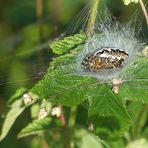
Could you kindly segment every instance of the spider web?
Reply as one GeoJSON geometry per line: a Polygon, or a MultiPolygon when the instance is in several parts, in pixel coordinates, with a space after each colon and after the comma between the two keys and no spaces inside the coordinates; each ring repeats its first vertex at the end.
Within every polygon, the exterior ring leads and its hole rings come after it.
{"type": "MultiPolygon", "coordinates": [[[[14,79],[9,81],[8,74],[9,76],[9,71],[5,72],[0,77],[0,87],[7,86],[5,85],[10,85],[18,83],[20,83],[28,81],[35,81],[41,79],[44,74],[46,74],[47,70],[48,66],[49,68],[49,63],[52,59],[54,57],[47,57],[49,58],[43,56],[43,60],[34,59],[34,61],[30,61],[30,63],[24,62],[21,66],[26,65],[23,67],[28,67],[25,69],[27,72],[27,76],[23,78],[19,79],[14,79]]],[[[82,10],[74,20],[70,26],[64,34],[62,34],[62,38],[64,36],[72,35],[76,33],[79,33],[80,31],[85,32],[86,30],[87,25],[89,16],[90,16],[90,10],[89,5],[82,10]]],[[[108,12],[106,13],[104,13],[106,18],[105,20],[99,15],[97,15],[94,32],[95,33],[97,34],[107,30],[107,29],[111,29],[111,26],[116,24],[117,28],[115,29],[118,29],[118,23],[114,19],[109,16],[106,16],[108,12]]],[[[127,77],[127,75],[123,76],[123,82],[125,82],[129,84],[129,85],[133,87],[137,87],[140,89],[148,89],[148,86],[143,86],[142,83],[138,85],[137,83],[143,81],[147,82],[148,80],[148,78],[134,77],[134,73],[129,73],[127,77]]],[[[42,50],[47,49],[49,44],[49,41],[40,45],[29,50],[29,52],[34,52],[42,50]]],[[[95,49],[98,48],[97,39],[97,38],[92,39],[91,37],[91,39],[93,42],[93,44],[90,42],[87,48],[87,52],[89,52],[89,48],[92,47],[95,49]]],[[[10,39],[5,42],[2,43],[1,46],[2,47],[9,43],[9,47],[11,42],[13,44],[19,40],[17,35],[15,41],[13,41],[10,39]]],[[[148,73],[147,68],[148,69],[146,65],[145,65],[142,70],[141,67],[135,67],[136,69],[141,71],[141,70],[145,73],[148,73]]],[[[16,54],[14,57],[18,58],[25,55],[26,54],[28,54],[28,49],[26,53],[16,54]]],[[[12,60],[12,56],[10,55],[11,56],[7,56],[0,59],[2,61],[8,59],[12,60]]],[[[124,28],[122,28],[123,33],[124,32],[127,31],[126,34],[130,33],[130,27],[128,31],[124,28]]],[[[103,83],[110,82],[112,81],[108,80],[106,82],[105,78],[104,80],[97,83],[103,83]]],[[[65,73],[68,75],[75,74],[73,73],[65,73]]],[[[113,36],[108,36],[108,38],[111,38],[113,36]]],[[[118,33],[119,37],[121,32],[118,33]]],[[[116,44],[115,41],[114,39],[114,44],[116,44]]],[[[10,91],[11,87],[11,85],[9,88],[10,91]]],[[[90,74],[89,76],[91,77],[92,75],[90,74]]],[[[61,83],[59,79],[59,84],[61,83]]],[[[10,47],[11,49],[13,45],[10,47]]]]}

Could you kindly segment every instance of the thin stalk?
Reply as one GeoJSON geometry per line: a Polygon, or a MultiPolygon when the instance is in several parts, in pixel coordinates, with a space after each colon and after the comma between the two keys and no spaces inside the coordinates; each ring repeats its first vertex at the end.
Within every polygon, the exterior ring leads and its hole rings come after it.
{"type": "Polygon", "coordinates": [[[36,3],[37,3],[36,6],[36,14],[38,18],[42,17],[42,0],[37,0],[36,3]]]}
{"type": "Polygon", "coordinates": [[[77,107],[75,107],[75,106],[71,108],[70,116],[68,124],[69,127],[73,127],[75,125],[75,121],[76,117],[77,107]]]}
{"type": "Polygon", "coordinates": [[[53,4],[54,10],[57,10],[55,11],[54,12],[54,16],[53,14],[54,19],[53,20],[53,24],[55,27],[54,26],[54,31],[53,34],[54,32],[53,36],[55,37],[59,36],[59,29],[58,31],[59,27],[58,26],[60,25],[58,25],[60,22],[60,16],[62,4],[62,0],[54,0],[53,4]]]}
{"type": "Polygon", "coordinates": [[[94,30],[95,23],[96,19],[98,6],[99,2],[99,0],[93,0],[92,7],[90,15],[87,26],[86,33],[88,36],[92,35],[92,34],[94,30]]]}
{"type": "Polygon", "coordinates": [[[60,117],[60,119],[64,127],[66,127],[66,120],[65,115],[63,109],[64,108],[60,105],[59,104],[60,109],[61,107],[62,113],[60,117]]]}
{"type": "Polygon", "coordinates": [[[63,147],[66,148],[72,148],[74,144],[73,143],[73,128],[75,124],[76,115],[77,109],[77,107],[75,106],[71,108],[69,119],[68,123],[65,127],[65,131],[64,129],[66,140],[65,138],[64,145],[63,147]]]}
{"type": "Polygon", "coordinates": [[[148,27],[148,14],[145,6],[143,0],[139,0],[139,2],[145,17],[147,25],[148,27]]]}
{"type": "MultiPolygon", "coordinates": [[[[44,37],[43,26],[43,0],[36,0],[36,15],[38,23],[39,31],[39,42],[41,45],[44,41],[44,37]]],[[[38,54],[38,61],[42,61],[43,59],[43,53],[41,50],[38,54]]],[[[39,68],[39,71],[42,69],[43,65],[41,65],[43,64],[39,65],[38,70],[39,68]]]]}
{"type": "Polygon", "coordinates": [[[43,41],[43,20],[42,16],[43,12],[43,1],[41,0],[36,0],[36,14],[38,21],[39,27],[39,31],[40,43],[44,42],[43,41]]]}

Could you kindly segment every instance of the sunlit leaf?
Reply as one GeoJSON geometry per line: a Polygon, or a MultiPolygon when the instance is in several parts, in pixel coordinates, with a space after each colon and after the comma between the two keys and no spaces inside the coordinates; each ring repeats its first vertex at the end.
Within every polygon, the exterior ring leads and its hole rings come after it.
{"type": "Polygon", "coordinates": [[[92,134],[85,130],[81,128],[77,128],[79,129],[75,129],[74,138],[74,142],[77,147],[82,148],[91,148],[89,147],[98,148],[102,148],[102,146],[101,142],[96,138],[98,137],[96,137],[92,134]]]}
{"type": "Polygon", "coordinates": [[[16,120],[21,114],[25,109],[27,106],[23,106],[22,103],[23,103],[21,99],[17,100],[11,105],[11,108],[8,112],[5,118],[2,129],[0,137],[0,141],[1,141],[5,138],[9,131],[12,126],[16,120]]]}
{"type": "Polygon", "coordinates": [[[62,40],[54,42],[50,45],[50,46],[54,53],[59,54],[67,53],[68,52],[72,49],[76,47],[81,44],[85,43],[85,42],[87,38],[88,37],[84,34],[76,34],[73,36],[67,37],[62,40]]]}
{"type": "Polygon", "coordinates": [[[36,84],[32,90],[33,93],[37,94],[40,98],[44,98],[48,99],[53,102],[60,103],[64,105],[71,106],[79,104],[89,97],[93,88],[91,90],[90,88],[90,84],[95,85],[93,84],[98,82],[95,79],[91,78],[84,77],[72,75],[67,75],[60,73],[58,73],[54,75],[51,73],[50,73],[46,75],[46,77],[37,84],[36,84]]]}
{"type": "Polygon", "coordinates": [[[19,138],[31,135],[38,134],[39,132],[43,132],[43,131],[48,129],[52,126],[50,125],[51,123],[51,118],[45,118],[41,120],[36,119],[38,120],[31,121],[33,122],[28,125],[23,129],[22,130],[18,135],[19,138]]]}
{"type": "Polygon", "coordinates": [[[128,67],[128,68],[125,72],[125,76],[126,82],[123,82],[123,84],[121,84],[121,91],[119,92],[119,96],[123,98],[124,98],[124,100],[136,101],[144,103],[148,103],[148,61],[146,57],[140,57],[142,58],[137,58],[133,63],[132,65],[128,67]]]}
{"type": "Polygon", "coordinates": [[[102,86],[97,87],[94,97],[90,99],[90,107],[88,111],[89,121],[90,123],[91,121],[94,125],[94,133],[100,137],[100,138],[110,140],[116,140],[120,137],[123,136],[124,132],[127,131],[130,125],[130,118],[124,106],[123,106],[121,98],[117,97],[111,90],[108,86],[102,84],[102,86]]]}
{"type": "Polygon", "coordinates": [[[17,90],[15,94],[11,96],[8,102],[8,104],[10,104],[14,102],[16,100],[23,96],[24,93],[28,91],[26,88],[21,88],[17,90]]]}

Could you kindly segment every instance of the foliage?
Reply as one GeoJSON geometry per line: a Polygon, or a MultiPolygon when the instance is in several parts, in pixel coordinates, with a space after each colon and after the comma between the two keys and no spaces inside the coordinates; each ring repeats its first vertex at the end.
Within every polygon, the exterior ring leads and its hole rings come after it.
{"type": "Polygon", "coordinates": [[[11,127],[14,123],[17,117],[24,111],[27,106],[22,106],[22,100],[18,99],[20,100],[16,100],[11,106],[11,108],[7,114],[5,118],[4,124],[3,125],[2,132],[0,138],[0,140],[3,140],[8,133],[11,127]]]}
{"type": "Polygon", "coordinates": [[[20,132],[18,136],[19,138],[27,136],[28,134],[31,135],[38,133],[44,129],[44,130],[48,129],[47,130],[50,128],[50,124],[51,120],[50,118],[46,118],[42,120],[36,120],[31,123],[25,128],[20,132]]]}
{"type": "Polygon", "coordinates": [[[70,49],[75,48],[76,46],[84,43],[86,39],[87,38],[85,34],[75,34],[75,35],[71,37],[67,37],[62,40],[62,41],[53,42],[50,46],[54,53],[59,54],[67,53],[70,49]]]}
{"type": "Polygon", "coordinates": [[[123,0],[125,5],[128,5],[133,2],[136,3],[138,3],[138,0],[123,0]]]}
{"type": "MultiPolygon", "coordinates": [[[[114,148],[122,145],[122,147],[133,147],[130,145],[135,145],[135,141],[128,144],[129,139],[139,138],[139,133],[145,136],[148,131],[146,130],[147,110],[148,97],[147,84],[148,79],[147,70],[148,61],[146,57],[140,55],[125,69],[122,83],[118,94],[113,93],[112,89],[112,85],[110,81],[101,81],[93,77],[80,76],[75,70],[75,60],[77,56],[84,47],[88,37],[83,33],[79,33],[54,42],[49,45],[56,57],[51,61],[47,72],[39,82],[38,82],[29,90],[25,88],[21,88],[9,99],[8,103],[9,107],[3,123],[3,126],[1,132],[0,141],[4,140],[17,119],[23,113],[26,108],[30,107],[32,111],[31,117],[32,121],[18,133],[18,138],[21,138],[33,135],[37,135],[43,138],[48,143],[49,147],[64,147],[72,145],[75,147],[87,148],[92,147],[109,147],[108,145],[114,148]],[[59,106],[62,111],[61,118],[56,119],[50,115],[51,106],[59,106]],[[25,106],[23,103],[23,94],[29,92],[35,96],[35,101],[25,106]],[[48,112],[48,116],[41,120],[36,119],[39,111],[43,106],[48,112]],[[90,124],[92,124],[92,129],[88,129],[90,124]],[[82,111],[86,113],[82,116],[82,111]],[[81,111],[79,111],[80,107],[81,111]]],[[[27,40],[18,48],[19,50],[31,47],[39,43],[37,37],[37,29],[34,25],[30,25],[24,32],[25,39],[32,35],[36,37],[33,43],[31,40],[27,41],[27,40]]],[[[147,142],[144,138],[141,145],[147,145],[147,142]]],[[[125,1],[125,4],[129,4],[130,2],[125,1]]]]}
{"type": "MultiPolygon", "coordinates": [[[[85,34],[73,35],[75,36],[68,37],[62,40],[51,44],[50,48],[51,47],[55,53],[61,54],[66,53],[65,55],[62,55],[54,59],[51,63],[47,73],[30,91],[34,94],[37,95],[40,100],[45,99],[49,101],[54,104],[59,104],[70,107],[78,105],[84,102],[88,102],[88,123],[93,123],[94,127],[94,134],[98,135],[100,139],[111,140],[116,140],[123,136],[125,132],[129,129],[131,122],[130,117],[125,105],[126,101],[138,101],[143,103],[147,103],[148,101],[147,99],[148,93],[145,89],[140,89],[130,86],[128,82],[122,84],[121,90],[117,95],[112,92],[110,84],[104,84],[100,81],[95,78],[79,76],[72,71],[75,61],[76,55],[82,50],[84,46],[78,44],[82,44],[86,39],[85,34]]],[[[130,73],[135,73],[130,80],[133,84],[138,83],[139,87],[144,86],[146,87],[147,74],[146,67],[148,63],[147,58],[137,58],[137,60],[128,67],[125,72],[126,73],[125,77],[130,73]],[[139,66],[141,70],[134,68],[139,66]]],[[[35,121],[22,130],[18,137],[26,136],[38,133],[38,131],[53,128],[49,126],[52,119],[45,118],[45,119],[39,121],[35,121]]],[[[4,131],[2,131],[2,138],[4,138],[10,128],[5,128],[10,120],[14,121],[16,118],[26,107],[19,108],[15,107],[17,114],[15,114],[10,118],[11,110],[9,112],[6,119],[3,127],[4,131]]],[[[12,104],[12,111],[14,108],[12,104]]],[[[19,100],[16,100],[15,104],[19,100]]]]}

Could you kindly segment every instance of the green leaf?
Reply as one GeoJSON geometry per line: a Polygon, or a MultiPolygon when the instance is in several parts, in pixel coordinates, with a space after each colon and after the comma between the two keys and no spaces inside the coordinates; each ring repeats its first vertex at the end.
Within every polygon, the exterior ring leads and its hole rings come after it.
{"type": "Polygon", "coordinates": [[[22,87],[23,88],[19,88],[14,95],[12,95],[8,101],[8,104],[11,104],[16,100],[23,96],[24,93],[28,91],[26,88],[22,87]]]}
{"type": "Polygon", "coordinates": [[[18,135],[18,138],[20,138],[31,135],[34,135],[44,131],[45,130],[49,129],[51,126],[51,118],[47,118],[47,117],[41,120],[37,120],[39,119],[33,121],[33,122],[29,124],[23,129],[21,131],[18,135]]]}
{"type": "Polygon", "coordinates": [[[75,62],[76,57],[80,51],[84,48],[84,44],[83,44],[81,45],[80,45],[76,48],[71,51],[71,52],[64,55],[62,55],[56,58],[50,63],[50,68],[49,66],[48,72],[50,72],[54,70],[61,71],[63,71],[65,73],[72,73],[76,70],[74,70],[75,62]]]}
{"type": "Polygon", "coordinates": [[[125,75],[124,79],[128,80],[126,81],[140,80],[138,79],[142,80],[146,80],[145,83],[146,81],[146,85],[148,80],[148,74],[147,76],[148,70],[148,61],[147,57],[137,57],[133,62],[132,64],[127,67],[124,73],[125,73],[125,75]]]}
{"type": "Polygon", "coordinates": [[[147,148],[148,146],[148,140],[144,138],[140,138],[140,139],[135,140],[129,143],[128,144],[126,147],[127,148],[138,148],[136,147],[143,148],[147,148]]]}
{"type": "Polygon", "coordinates": [[[119,93],[119,97],[121,97],[125,100],[136,101],[144,103],[148,103],[148,61],[146,57],[140,57],[142,58],[137,58],[132,65],[131,64],[125,72],[125,78],[124,78],[126,82],[123,82],[123,84],[121,84],[121,91],[119,93]]]}
{"type": "Polygon", "coordinates": [[[58,103],[61,103],[62,105],[71,106],[79,104],[89,97],[93,88],[90,89],[90,84],[92,84],[97,83],[96,79],[85,77],[78,76],[74,75],[69,75],[65,74],[58,72],[60,73],[56,73],[53,75],[52,73],[48,73],[44,78],[45,79],[41,80],[38,84],[36,84],[32,90],[33,93],[37,95],[41,98],[49,99],[50,101],[58,103]]]}
{"type": "Polygon", "coordinates": [[[63,71],[66,70],[67,73],[70,69],[65,70],[67,69],[65,68],[68,68],[68,67],[71,63],[71,66],[69,68],[72,67],[72,61],[73,63],[74,61],[74,55],[72,54],[65,54],[65,55],[58,57],[51,62],[50,65],[52,67],[49,67],[48,71],[55,70],[59,70],[60,68],[60,72],[62,69],[63,71]]]}
{"type": "MultiPolygon", "coordinates": [[[[81,48],[85,46],[81,46],[80,49],[75,50],[77,52],[72,52],[68,54],[59,57],[54,60],[51,64],[51,68],[49,68],[48,72],[42,80],[32,88],[32,92],[38,95],[41,99],[45,98],[52,102],[68,106],[72,106],[77,105],[88,99],[91,105],[89,109],[89,121],[93,122],[95,126],[94,133],[102,138],[102,139],[115,140],[123,135],[128,129],[130,125],[131,121],[127,111],[122,101],[126,98],[134,98],[133,96],[135,87],[128,88],[129,84],[137,83],[137,80],[146,86],[146,81],[140,78],[147,78],[146,72],[147,60],[144,58],[139,58],[131,65],[126,69],[125,74],[125,78],[126,82],[123,82],[122,87],[126,87],[120,90],[119,94],[115,94],[111,91],[111,87],[105,85],[94,78],[75,75],[71,72],[71,67],[73,68],[75,57],[81,48]],[[143,70],[136,70],[140,67],[143,70]]],[[[136,96],[134,100],[138,99],[143,101],[143,96],[145,96],[147,92],[143,89],[144,92],[141,98],[136,96]]],[[[147,98],[145,97],[146,101],[147,98]]]]}
{"type": "Polygon", "coordinates": [[[108,143],[110,147],[111,148],[119,148],[120,145],[120,148],[125,148],[125,139],[121,139],[117,141],[111,141],[108,143]]]}
{"type": "Polygon", "coordinates": [[[42,98],[49,98],[49,100],[53,102],[63,104],[61,105],[71,106],[76,105],[81,103],[85,100],[87,99],[91,100],[91,105],[89,109],[89,117],[91,121],[97,124],[97,130],[100,128],[101,131],[97,131],[95,132],[98,136],[101,133],[102,138],[111,139],[115,139],[118,137],[123,136],[123,134],[129,127],[130,123],[130,119],[128,114],[125,108],[122,103],[122,99],[118,97],[113,93],[109,87],[99,83],[96,79],[87,77],[83,77],[74,75],[65,75],[61,73],[57,73],[53,74],[52,73],[48,73],[44,79],[32,89],[33,92],[42,98]],[[105,124],[105,122],[111,122],[112,124],[113,125],[107,124],[109,123],[105,124]],[[105,138],[103,134],[107,134],[105,138]]]}
{"type": "MultiPolygon", "coordinates": [[[[135,101],[144,103],[148,103],[148,90],[145,90],[137,87],[136,89],[136,87],[129,84],[124,84],[124,82],[121,86],[121,89],[118,95],[120,98],[123,98],[123,100],[131,101],[135,101]]],[[[138,80],[136,84],[137,86],[138,84],[138,80]]]]}
{"type": "Polygon", "coordinates": [[[109,87],[104,84],[100,85],[102,86],[97,87],[94,97],[90,101],[90,107],[88,112],[89,122],[92,122],[94,125],[94,133],[100,137],[101,139],[112,140],[116,140],[120,137],[123,136],[124,132],[128,130],[130,123],[130,118],[125,108],[122,103],[122,99],[118,97],[113,93],[109,87]]]}
{"type": "Polygon", "coordinates": [[[74,137],[75,147],[82,148],[91,148],[89,147],[97,148],[101,148],[103,147],[101,143],[102,142],[99,142],[98,138],[93,135],[87,131],[81,128],[77,129],[75,129],[74,137]]]}
{"type": "Polygon", "coordinates": [[[46,110],[48,113],[51,112],[52,105],[51,104],[49,101],[45,101],[45,99],[40,105],[39,102],[35,103],[32,105],[30,110],[31,114],[31,118],[34,119],[38,118],[38,116],[40,108],[45,107],[46,107],[46,110]]]}
{"type": "Polygon", "coordinates": [[[128,5],[133,2],[136,3],[138,3],[138,0],[123,0],[124,4],[127,5],[128,5]]]}
{"type": "Polygon", "coordinates": [[[54,53],[59,54],[67,53],[68,52],[72,49],[76,47],[81,44],[85,43],[85,42],[87,38],[88,37],[84,34],[76,34],[73,36],[67,37],[62,40],[54,42],[50,45],[50,47],[53,51],[54,53]]]}
{"type": "Polygon", "coordinates": [[[75,54],[76,56],[78,52],[79,51],[84,47],[82,46],[78,46],[78,48],[74,49],[71,53],[61,56],[57,58],[52,62],[51,61],[51,66],[48,70],[48,72],[40,82],[33,87],[31,91],[35,94],[36,94],[42,99],[44,98],[56,103],[60,103],[67,106],[71,106],[79,104],[90,97],[92,89],[94,89],[89,87],[91,84],[93,85],[99,82],[94,78],[78,76],[75,74],[73,74],[73,66],[75,58],[75,54]]]}
{"type": "Polygon", "coordinates": [[[132,121],[132,135],[134,139],[137,138],[141,137],[140,136],[140,132],[141,133],[148,127],[145,127],[147,121],[147,117],[148,105],[146,104],[142,105],[144,104],[137,102],[131,102],[129,103],[128,104],[127,109],[131,117],[132,121]]]}
{"type": "Polygon", "coordinates": [[[3,124],[2,131],[0,137],[0,141],[1,141],[5,138],[13,124],[14,124],[15,121],[18,117],[25,109],[27,106],[22,106],[22,99],[18,99],[20,100],[16,100],[11,106],[11,108],[7,114],[5,118],[5,120],[3,124]]]}

